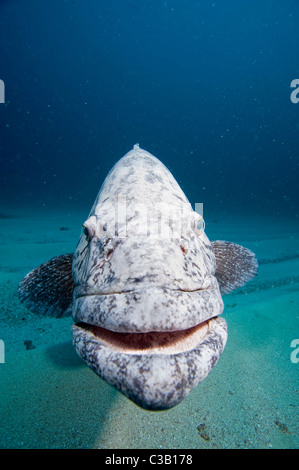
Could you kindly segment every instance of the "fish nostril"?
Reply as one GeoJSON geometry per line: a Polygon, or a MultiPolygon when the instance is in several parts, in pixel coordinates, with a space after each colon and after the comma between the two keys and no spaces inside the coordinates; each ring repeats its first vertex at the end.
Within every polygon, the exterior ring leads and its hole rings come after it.
{"type": "Polygon", "coordinates": [[[182,251],[185,256],[187,252],[187,251],[185,247],[182,245],[180,245],[181,251],[182,251]]]}
{"type": "Polygon", "coordinates": [[[106,261],[110,261],[112,257],[113,253],[113,249],[109,250],[105,255],[105,259],[106,261]]]}

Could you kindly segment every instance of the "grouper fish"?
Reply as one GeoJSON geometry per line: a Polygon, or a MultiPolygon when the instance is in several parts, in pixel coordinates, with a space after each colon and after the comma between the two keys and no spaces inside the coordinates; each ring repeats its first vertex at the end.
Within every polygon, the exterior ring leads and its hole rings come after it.
{"type": "Polygon", "coordinates": [[[59,317],[72,315],[74,322],[71,328],[74,347],[79,355],[93,371],[138,405],[148,410],[164,410],[179,404],[208,374],[218,361],[227,341],[227,323],[221,316],[224,308],[222,295],[229,293],[251,280],[257,274],[257,259],[250,250],[234,243],[223,241],[210,242],[205,233],[203,217],[193,210],[181,188],[168,169],[155,157],[137,145],[118,161],[106,177],[83,228],[75,253],[57,256],[28,273],[19,286],[18,294],[21,301],[34,313],[59,317]]]}

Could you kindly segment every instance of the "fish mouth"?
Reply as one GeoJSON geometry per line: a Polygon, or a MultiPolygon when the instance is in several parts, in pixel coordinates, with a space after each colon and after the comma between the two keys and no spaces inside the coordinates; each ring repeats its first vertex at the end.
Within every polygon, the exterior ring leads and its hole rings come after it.
{"type": "Polygon", "coordinates": [[[156,331],[140,333],[115,332],[99,326],[81,322],[72,325],[73,343],[78,354],[97,374],[142,408],[149,410],[163,410],[168,409],[180,403],[193,388],[206,377],[218,360],[225,346],[227,338],[227,329],[226,322],[223,318],[216,316],[190,328],[173,331],[156,331]]]}
{"type": "Polygon", "coordinates": [[[133,333],[117,332],[106,329],[102,327],[81,322],[77,323],[76,326],[88,332],[94,339],[104,346],[110,348],[114,351],[126,354],[178,354],[195,348],[203,339],[207,333],[209,328],[209,322],[206,321],[198,325],[184,330],[170,331],[163,331],[159,332],[155,331],[143,333],[133,333]]]}

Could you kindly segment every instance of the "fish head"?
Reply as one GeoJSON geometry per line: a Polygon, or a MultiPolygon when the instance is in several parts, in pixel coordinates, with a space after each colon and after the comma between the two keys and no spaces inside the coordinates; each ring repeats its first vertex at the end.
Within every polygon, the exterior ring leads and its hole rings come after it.
{"type": "Polygon", "coordinates": [[[136,403],[146,409],[166,409],[178,404],[208,373],[219,358],[226,341],[226,322],[218,317],[223,311],[223,302],[215,274],[216,262],[212,246],[204,231],[204,219],[193,210],[185,195],[168,169],[156,158],[136,145],[133,150],[123,157],[109,173],[83,226],[82,233],[74,256],[72,269],[74,282],[73,305],[73,341],[78,353],[95,372],[117,388],[136,403]]]}

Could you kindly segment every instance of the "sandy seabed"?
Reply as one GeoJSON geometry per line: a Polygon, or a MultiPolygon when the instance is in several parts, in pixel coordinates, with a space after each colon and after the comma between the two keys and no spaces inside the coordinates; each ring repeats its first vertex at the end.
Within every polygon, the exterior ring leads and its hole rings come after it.
{"type": "Polygon", "coordinates": [[[220,448],[298,448],[299,364],[291,361],[291,341],[299,337],[299,274],[299,221],[238,216],[213,216],[206,220],[206,232],[210,240],[222,239],[242,244],[256,252],[260,265],[258,277],[242,288],[224,297],[225,309],[223,314],[228,324],[228,341],[224,353],[210,375],[177,407],[164,412],[148,412],[138,407],[94,374],[78,357],[72,345],[70,327],[73,319],[39,318],[21,305],[17,297],[17,285],[27,272],[56,255],[74,252],[86,213],[60,213],[45,209],[41,211],[0,212],[0,289],[0,338],[5,344],[5,362],[0,364],[0,448],[91,448],[114,449],[187,449],[220,448]]]}

